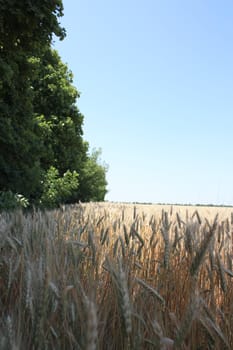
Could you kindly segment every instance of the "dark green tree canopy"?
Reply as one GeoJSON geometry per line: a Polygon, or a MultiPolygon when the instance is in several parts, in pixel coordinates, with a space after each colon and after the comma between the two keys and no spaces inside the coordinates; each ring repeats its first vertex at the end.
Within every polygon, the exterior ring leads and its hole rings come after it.
{"type": "Polygon", "coordinates": [[[40,153],[40,141],[35,133],[36,123],[33,110],[34,108],[33,103],[34,95],[30,81],[33,75],[33,71],[31,63],[28,58],[32,55],[39,55],[51,45],[52,36],[57,35],[61,40],[64,36],[65,32],[60,26],[58,20],[62,14],[63,8],[62,1],[31,0],[0,0],[0,147],[1,151],[0,158],[0,169],[1,173],[0,184],[0,189],[23,193],[27,196],[33,196],[38,190],[41,175],[40,160],[38,156],[40,153]]]}
{"type": "Polygon", "coordinates": [[[63,5],[61,0],[0,0],[0,151],[0,192],[19,193],[27,197],[31,203],[41,203],[45,205],[56,205],[60,202],[74,202],[78,200],[103,200],[106,193],[106,167],[100,164],[97,153],[89,154],[88,144],[83,138],[83,116],[79,111],[76,104],[79,93],[73,85],[73,77],[67,66],[62,62],[57,52],[51,48],[52,40],[54,34],[62,40],[65,35],[65,30],[59,25],[59,19],[63,14],[63,5]]]}
{"type": "Polygon", "coordinates": [[[0,0],[0,49],[9,52],[19,50],[29,53],[29,52],[34,53],[39,49],[43,48],[47,44],[51,44],[53,33],[62,40],[65,35],[65,30],[59,25],[59,19],[63,14],[63,5],[61,0],[0,0]]]}
{"type": "Polygon", "coordinates": [[[79,111],[76,105],[76,101],[79,94],[77,90],[73,85],[73,76],[66,65],[61,60],[56,50],[48,49],[42,57],[38,58],[32,58],[31,61],[34,65],[35,73],[31,82],[34,93],[34,111],[44,143],[45,156],[41,160],[42,166],[46,169],[52,165],[56,167],[62,175],[67,169],[74,170],[81,169],[87,158],[86,154],[89,145],[83,139],[83,116],[79,111]]]}

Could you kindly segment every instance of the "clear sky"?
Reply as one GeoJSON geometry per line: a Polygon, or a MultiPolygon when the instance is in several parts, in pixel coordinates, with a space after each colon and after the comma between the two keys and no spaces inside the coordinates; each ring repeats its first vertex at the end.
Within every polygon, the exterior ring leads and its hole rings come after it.
{"type": "Polygon", "coordinates": [[[109,166],[107,177],[109,190],[106,199],[111,201],[185,203],[233,204],[233,0],[139,0],[63,0],[64,8],[64,16],[61,22],[68,34],[64,41],[56,43],[55,47],[74,74],[74,84],[82,94],[77,104],[84,117],[84,137],[89,143],[91,147],[102,148],[102,158],[109,166]]]}

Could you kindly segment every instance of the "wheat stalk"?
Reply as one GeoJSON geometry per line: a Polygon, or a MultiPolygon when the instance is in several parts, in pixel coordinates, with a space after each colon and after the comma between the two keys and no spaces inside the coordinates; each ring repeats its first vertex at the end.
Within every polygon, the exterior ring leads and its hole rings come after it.
{"type": "Polygon", "coordinates": [[[186,337],[191,327],[192,323],[196,316],[199,306],[200,301],[198,296],[193,295],[190,300],[190,302],[185,314],[185,315],[180,327],[177,332],[176,336],[174,340],[174,348],[179,350],[186,337]]]}
{"type": "Polygon", "coordinates": [[[157,298],[157,300],[158,300],[164,305],[165,305],[165,301],[163,297],[158,293],[158,291],[149,285],[144,281],[141,279],[137,277],[134,279],[142,286],[151,294],[157,298]]]}
{"type": "Polygon", "coordinates": [[[221,287],[224,293],[226,293],[227,289],[227,283],[225,275],[225,270],[220,258],[219,254],[217,252],[217,263],[219,272],[220,280],[221,287]]]}
{"type": "Polygon", "coordinates": [[[213,239],[216,230],[217,224],[217,219],[218,215],[215,216],[214,222],[212,226],[208,225],[209,226],[209,230],[203,240],[198,251],[197,251],[195,256],[192,262],[190,270],[191,276],[193,276],[197,275],[200,267],[204,259],[206,252],[207,251],[212,239],[213,239]]]}
{"type": "Polygon", "coordinates": [[[97,324],[97,314],[96,307],[94,303],[94,302],[89,300],[89,301],[86,302],[87,314],[87,321],[86,340],[86,350],[95,350],[97,347],[97,339],[98,335],[97,324]]]}

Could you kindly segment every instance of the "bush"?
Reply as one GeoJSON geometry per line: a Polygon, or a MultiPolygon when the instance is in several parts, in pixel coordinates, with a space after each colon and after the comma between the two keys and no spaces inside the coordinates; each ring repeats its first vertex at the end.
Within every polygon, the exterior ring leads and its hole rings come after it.
{"type": "Polygon", "coordinates": [[[54,166],[50,167],[45,176],[43,183],[43,192],[40,201],[40,206],[47,208],[53,208],[57,206],[62,203],[66,203],[72,195],[73,191],[77,190],[79,184],[78,179],[78,173],[75,171],[72,172],[68,170],[64,173],[63,177],[59,177],[59,172],[54,166]]]}
{"type": "Polygon", "coordinates": [[[0,191],[0,210],[11,210],[23,208],[27,208],[29,205],[29,201],[23,195],[19,194],[15,194],[11,191],[0,191]]]}

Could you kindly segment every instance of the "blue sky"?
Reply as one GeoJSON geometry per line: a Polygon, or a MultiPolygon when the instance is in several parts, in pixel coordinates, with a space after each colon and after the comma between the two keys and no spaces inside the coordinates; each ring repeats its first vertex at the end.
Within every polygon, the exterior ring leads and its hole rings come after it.
{"type": "Polygon", "coordinates": [[[84,137],[89,143],[91,147],[102,148],[102,158],[109,166],[107,177],[109,190],[106,199],[111,201],[185,203],[196,203],[233,204],[233,49],[233,2],[229,0],[220,1],[214,0],[143,0],[108,0],[63,0],[64,8],[64,16],[61,21],[67,32],[67,36],[64,41],[55,43],[55,47],[74,74],[74,84],[82,94],[77,103],[80,110],[84,115],[84,137]]]}

